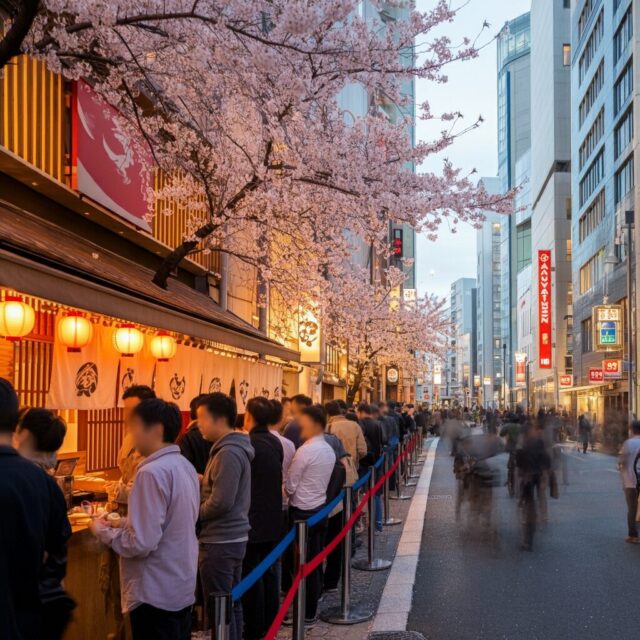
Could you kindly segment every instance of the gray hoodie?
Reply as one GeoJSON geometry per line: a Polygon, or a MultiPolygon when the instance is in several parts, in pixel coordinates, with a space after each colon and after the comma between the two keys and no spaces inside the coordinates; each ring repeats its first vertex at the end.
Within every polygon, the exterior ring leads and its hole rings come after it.
{"type": "Polygon", "coordinates": [[[251,461],[255,454],[249,438],[245,433],[233,431],[222,437],[213,445],[203,477],[201,488],[201,500],[199,514],[199,542],[204,543],[217,543],[238,542],[247,540],[250,527],[248,515],[251,497],[251,461]]]}

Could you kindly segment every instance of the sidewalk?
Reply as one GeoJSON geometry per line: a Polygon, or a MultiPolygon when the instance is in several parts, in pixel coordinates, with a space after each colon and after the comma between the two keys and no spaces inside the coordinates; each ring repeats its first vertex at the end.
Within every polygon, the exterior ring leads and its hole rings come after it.
{"type": "MultiPolygon", "coordinates": [[[[373,606],[377,612],[388,578],[393,575],[389,586],[394,595],[402,593],[405,600],[409,597],[409,605],[413,591],[413,584],[403,584],[398,575],[404,572],[408,574],[415,550],[416,561],[420,543],[417,538],[418,520],[424,520],[424,510],[426,506],[425,481],[428,463],[417,468],[421,475],[417,487],[404,488],[404,494],[421,496],[420,505],[415,499],[402,501],[391,500],[391,512],[393,516],[402,519],[402,524],[383,528],[383,532],[376,535],[376,557],[395,560],[391,568],[385,571],[369,572],[352,569],[351,577],[352,581],[351,600],[352,604],[367,603],[373,606]],[[402,542],[403,548],[397,551],[404,529],[408,531],[402,542]]],[[[367,622],[350,626],[332,625],[319,620],[316,624],[306,632],[306,638],[313,639],[320,638],[328,640],[364,640],[370,636],[373,640],[397,640],[423,637],[403,631],[401,616],[406,624],[406,615],[402,616],[391,610],[386,610],[394,603],[385,595],[385,610],[380,612],[380,617],[377,622],[375,616],[367,622]],[[398,630],[396,631],[377,631],[381,627],[398,630]],[[380,625],[381,617],[392,625],[380,625]]],[[[340,592],[326,595],[319,606],[319,612],[340,605],[340,592]]],[[[357,537],[363,542],[357,550],[354,560],[367,558],[367,531],[357,537]]],[[[278,640],[290,640],[292,632],[291,627],[282,627],[277,636],[278,640]]],[[[427,439],[423,452],[427,453],[432,439],[427,439]]]]}

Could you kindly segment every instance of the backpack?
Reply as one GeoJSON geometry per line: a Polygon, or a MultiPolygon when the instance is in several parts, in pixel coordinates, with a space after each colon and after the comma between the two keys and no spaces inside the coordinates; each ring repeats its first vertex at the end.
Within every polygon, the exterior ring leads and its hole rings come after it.
{"type": "Polygon", "coordinates": [[[346,471],[344,466],[341,461],[336,459],[326,492],[326,504],[328,504],[334,500],[340,493],[345,486],[346,476],[346,471]]]}

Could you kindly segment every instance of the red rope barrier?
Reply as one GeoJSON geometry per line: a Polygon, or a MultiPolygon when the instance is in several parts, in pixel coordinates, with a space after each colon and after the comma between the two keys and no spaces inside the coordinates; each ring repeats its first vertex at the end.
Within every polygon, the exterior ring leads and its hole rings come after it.
{"type": "Polygon", "coordinates": [[[417,434],[410,441],[406,449],[395,461],[391,467],[376,483],[372,489],[368,491],[359,503],[350,518],[337,535],[319,554],[299,568],[275,618],[269,630],[263,640],[274,640],[293,601],[302,580],[308,577],[342,541],[348,532],[355,524],[371,496],[376,494],[385,482],[396,470],[402,458],[408,455],[416,444],[417,434]]]}

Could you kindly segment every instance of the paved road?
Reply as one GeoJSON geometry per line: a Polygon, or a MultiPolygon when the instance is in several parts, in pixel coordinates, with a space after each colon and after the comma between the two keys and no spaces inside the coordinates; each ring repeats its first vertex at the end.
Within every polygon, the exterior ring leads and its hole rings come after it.
{"type": "Polygon", "coordinates": [[[429,640],[569,640],[594,640],[640,638],[640,547],[626,544],[625,504],[614,458],[600,453],[579,454],[568,447],[569,487],[561,487],[561,499],[549,502],[549,525],[537,534],[533,553],[519,551],[520,533],[515,502],[509,499],[504,488],[496,489],[499,544],[492,544],[469,528],[457,526],[454,513],[455,485],[446,443],[441,440],[432,479],[421,553],[408,629],[421,632],[429,640]]]}

